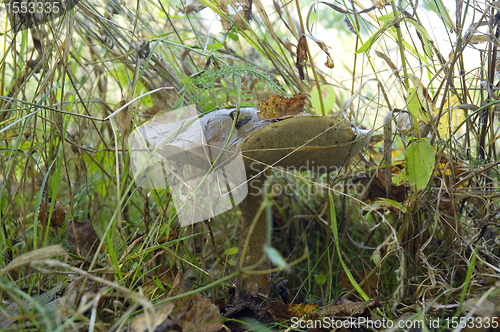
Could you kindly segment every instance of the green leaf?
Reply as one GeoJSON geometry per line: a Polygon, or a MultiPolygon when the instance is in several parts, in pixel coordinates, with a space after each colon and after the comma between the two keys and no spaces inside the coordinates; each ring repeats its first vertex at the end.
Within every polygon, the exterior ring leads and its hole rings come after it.
{"type": "Polygon", "coordinates": [[[264,251],[268,256],[272,264],[276,266],[286,270],[290,270],[290,267],[282,256],[275,248],[265,245],[264,247],[264,251]]]}
{"type": "Polygon", "coordinates": [[[407,19],[405,21],[413,25],[418,31],[422,37],[423,38],[424,50],[427,56],[432,57],[433,53],[432,45],[431,44],[429,40],[431,39],[427,31],[416,21],[412,19],[407,19]]]}
{"type": "MultiPolygon", "coordinates": [[[[320,87],[322,94],[325,111],[327,114],[331,111],[335,104],[336,99],[335,92],[332,86],[328,85],[321,85],[320,87]]],[[[321,105],[319,97],[318,89],[314,86],[311,91],[310,96],[311,94],[311,103],[313,108],[317,113],[321,113],[321,105]]]]}
{"type": "MultiPolygon", "coordinates": [[[[154,103],[151,95],[146,95],[141,98],[141,102],[144,104],[146,108],[150,108],[153,107],[154,103]]],[[[141,81],[137,82],[136,94],[135,97],[137,97],[147,92],[148,91],[145,87],[141,81]]]]}
{"type": "Polygon", "coordinates": [[[371,257],[372,261],[377,265],[375,266],[380,266],[381,260],[381,255],[380,248],[377,248],[373,253],[371,257]]]}
{"type": "Polygon", "coordinates": [[[214,44],[214,48],[217,50],[221,49],[223,48],[223,44],[219,42],[215,42],[214,44]]]}
{"type": "Polygon", "coordinates": [[[390,21],[394,19],[394,13],[392,12],[388,13],[390,14],[383,15],[379,17],[378,18],[379,21],[386,22],[390,21]]]}
{"type": "Polygon", "coordinates": [[[387,22],[374,34],[354,53],[356,54],[363,53],[367,51],[375,42],[382,34],[382,32],[386,30],[389,26],[393,24],[393,20],[387,22]]]}
{"type": "Polygon", "coordinates": [[[238,247],[232,247],[228,249],[227,248],[226,254],[229,255],[234,255],[238,253],[238,247]]]}
{"type": "MultiPolygon", "coordinates": [[[[387,206],[395,208],[402,211],[406,213],[406,208],[400,203],[396,201],[389,199],[381,197],[377,199],[377,201],[387,206]]],[[[405,175],[406,177],[406,174],[405,175]]]]}
{"type": "Polygon", "coordinates": [[[185,84],[183,85],[187,85],[190,84],[191,80],[191,77],[189,76],[185,76],[184,78],[180,79],[180,83],[185,84]]]}
{"type": "Polygon", "coordinates": [[[448,12],[448,10],[445,6],[442,0],[437,0],[431,1],[427,0],[422,3],[423,8],[427,10],[435,12],[442,19],[446,25],[448,29],[456,30],[454,29],[456,29],[455,25],[448,12]]]}
{"type": "MultiPolygon", "coordinates": [[[[122,89],[130,88],[131,77],[132,73],[126,68],[124,64],[120,64],[115,67],[113,72],[112,72],[114,76],[118,81],[122,89]]],[[[142,95],[148,91],[142,82],[139,80],[136,85],[135,90],[135,97],[142,95]]],[[[141,102],[148,108],[153,107],[154,103],[151,95],[148,95],[141,98],[141,102]]]]}
{"type": "Polygon", "coordinates": [[[418,93],[418,87],[408,88],[408,111],[414,116],[418,119],[427,122],[425,123],[429,123],[430,121],[429,117],[425,111],[420,100],[418,93]]]}
{"type": "Polygon", "coordinates": [[[403,169],[397,176],[393,177],[392,176],[392,181],[394,185],[398,186],[401,185],[406,182],[407,178],[406,169],[403,169]]]}
{"type": "Polygon", "coordinates": [[[235,41],[238,41],[239,40],[239,36],[235,33],[233,32],[229,32],[228,35],[229,38],[235,41]]]}
{"type": "Polygon", "coordinates": [[[407,177],[411,185],[414,186],[417,191],[426,187],[433,172],[435,160],[435,150],[427,140],[422,140],[412,142],[406,149],[405,154],[406,165],[405,166],[407,177]]]}
{"type": "Polygon", "coordinates": [[[322,285],[326,282],[326,276],[322,274],[317,274],[315,277],[316,283],[321,286],[322,285]]]}

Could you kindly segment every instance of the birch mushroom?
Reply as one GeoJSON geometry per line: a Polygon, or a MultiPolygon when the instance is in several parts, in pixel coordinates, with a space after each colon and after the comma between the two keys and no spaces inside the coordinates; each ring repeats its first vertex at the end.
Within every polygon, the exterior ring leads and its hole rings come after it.
{"type": "MultiPolygon", "coordinates": [[[[142,148],[157,153],[157,159],[161,159],[164,167],[166,162],[193,166],[206,172],[211,170],[217,180],[203,178],[208,184],[208,188],[225,187],[217,181],[231,173],[226,194],[233,192],[232,202],[221,210],[228,210],[241,202],[242,214],[238,258],[239,266],[246,268],[259,262],[265,253],[263,248],[266,242],[267,222],[263,213],[257,218],[253,233],[249,234],[250,228],[263,201],[265,170],[271,167],[278,167],[298,169],[308,169],[321,172],[331,172],[333,168],[342,166],[365,146],[370,136],[370,131],[357,129],[345,120],[319,116],[296,116],[277,121],[268,121],[260,119],[255,108],[240,108],[238,119],[234,121],[235,109],[221,109],[202,116],[183,121],[181,125],[173,125],[164,121],[143,125],[138,131],[146,141],[142,148]],[[245,239],[250,236],[248,246],[244,248],[245,239]],[[242,163],[238,163],[238,157],[242,157],[242,163]],[[228,171],[230,165],[237,166],[228,171]],[[172,134],[173,127],[177,131],[172,134]]],[[[189,224],[220,213],[221,209],[217,211],[206,209],[207,205],[217,205],[214,199],[200,208],[198,194],[207,196],[203,191],[193,193],[195,203],[189,204],[184,196],[184,208],[193,209],[204,212],[197,215],[193,212],[185,214],[190,220],[181,220],[181,224],[189,224]]],[[[245,274],[239,280],[241,290],[268,293],[269,274],[245,274]]],[[[269,264],[266,260],[258,269],[269,269],[269,264]]],[[[152,167],[159,164],[151,163],[147,166],[152,167]]],[[[201,189],[197,178],[197,189],[201,189]]],[[[135,149],[142,145],[135,143],[135,149]]],[[[217,196],[213,192],[208,195],[217,196]]]]}

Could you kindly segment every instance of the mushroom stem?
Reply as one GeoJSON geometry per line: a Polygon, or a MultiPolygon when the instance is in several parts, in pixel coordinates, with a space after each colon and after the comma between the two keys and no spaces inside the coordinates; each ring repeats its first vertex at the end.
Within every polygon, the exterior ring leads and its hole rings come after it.
{"type": "MultiPolygon", "coordinates": [[[[263,202],[264,187],[266,176],[264,172],[260,173],[256,172],[247,172],[249,181],[248,185],[249,189],[248,194],[242,202],[242,218],[239,247],[239,266],[243,268],[251,266],[255,264],[261,259],[264,254],[263,246],[265,245],[267,234],[267,222],[265,214],[261,212],[251,232],[252,224],[260,207],[263,202]]],[[[241,291],[248,291],[252,293],[261,292],[267,295],[269,284],[269,274],[245,274],[241,276],[239,282],[241,291]]],[[[268,259],[256,269],[260,270],[265,270],[271,268],[268,259]]]]}

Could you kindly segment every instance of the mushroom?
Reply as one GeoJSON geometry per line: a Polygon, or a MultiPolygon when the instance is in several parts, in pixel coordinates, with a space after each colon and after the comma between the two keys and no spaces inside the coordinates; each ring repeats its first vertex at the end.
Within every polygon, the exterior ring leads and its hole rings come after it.
{"type": "MultiPolygon", "coordinates": [[[[144,172],[152,184],[157,186],[165,183],[160,182],[162,169],[168,170],[167,181],[172,189],[172,196],[182,225],[188,225],[214,216],[232,208],[241,202],[242,216],[238,256],[239,266],[245,269],[258,263],[264,255],[264,246],[266,242],[267,220],[262,212],[257,219],[250,235],[251,226],[263,201],[265,170],[271,167],[279,167],[303,170],[308,169],[322,173],[331,172],[333,168],[342,166],[365,146],[370,136],[371,131],[358,129],[345,120],[319,116],[296,116],[277,121],[268,121],[258,118],[256,108],[239,108],[239,117],[234,121],[235,109],[222,109],[200,116],[187,116],[193,114],[194,108],[180,121],[172,121],[172,112],[165,113],[146,123],[133,132],[131,144],[131,158],[134,172],[144,184],[144,172]],[[202,170],[197,174],[193,169],[202,170]],[[246,241],[248,246],[243,248],[246,241]]],[[[268,293],[269,275],[263,272],[262,274],[243,274],[239,280],[240,290],[268,293]]],[[[265,260],[257,269],[264,270],[269,268],[269,262],[265,260]]]]}

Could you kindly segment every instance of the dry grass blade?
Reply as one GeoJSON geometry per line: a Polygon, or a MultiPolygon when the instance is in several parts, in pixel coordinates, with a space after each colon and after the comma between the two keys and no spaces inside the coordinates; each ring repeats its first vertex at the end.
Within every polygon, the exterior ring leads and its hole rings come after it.
{"type": "Polygon", "coordinates": [[[59,261],[47,259],[45,260],[35,260],[30,262],[30,267],[40,273],[49,275],[54,274],[62,274],[75,273],[85,277],[96,282],[106,285],[114,289],[121,294],[130,300],[135,301],[142,305],[145,309],[149,310],[153,310],[153,306],[151,302],[147,299],[135,292],[114,282],[108,280],[97,276],[84,270],[80,269],[59,261]],[[47,267],[62,269],[60,270],[48,270],[39,266],[49,266],[47,267]],[[72,272],[68,272],[68,270],[72,272]]]}
{"type": "Polygon", "coordinates": [[[67,251],[60,245],[54,245],[42,248],[41,248],[21,255],[15,258],[6,266],[0,270],[0,274],[4,274],[8,272],[31,264],[36,261],[43,260],[47,258],[58,256],[63,256],[65,261],[68,259],[69,255],[67,251]]]}

